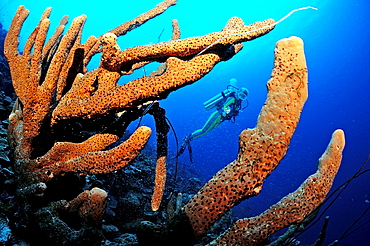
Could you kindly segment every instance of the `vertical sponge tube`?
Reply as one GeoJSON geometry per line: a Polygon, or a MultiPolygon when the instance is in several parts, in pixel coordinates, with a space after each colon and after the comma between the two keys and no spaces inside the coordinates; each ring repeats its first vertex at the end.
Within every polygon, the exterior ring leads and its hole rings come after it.
{"type": "Polygon", "coordinates": [[[275,58],[273,72],[267,85],[268,93],[266,102],[260,113],[256,127],[252,129],[246,129],[240,134],[238,158],[217,173],[189,202],[184,208],[197,238],[208,231],[214,222],[241,201],[259,193],[266,178],[277,166],[286,153],[292,136],[298,123],[303,106],[308,96],[307,83],[307,70],[303,47],[303,41],[296,36],[278,41],[275,50],[275,58]]]}

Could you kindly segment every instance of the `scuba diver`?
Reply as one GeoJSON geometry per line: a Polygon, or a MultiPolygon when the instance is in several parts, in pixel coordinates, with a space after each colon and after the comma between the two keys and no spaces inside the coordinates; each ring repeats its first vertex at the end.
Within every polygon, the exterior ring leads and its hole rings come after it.
{"type": "Polygon", "coordinates": [[[189,135],[184,138],[181,146],[180,150],[177,155],[178,156],[182,155],[187,147],[189,151],[190,156],[190,160],[192,163],[192,150],[190,145],[190,141],[194,140],[194,139],[204,135],[221,124],[225,119],[235,123],[235,118],[239,113],[240,111],[248,106],[247,95],[248,97],[248,90],[244,87],[240,89],[234,85],[238,81],[234,78],[230,79],[230,83],[225,90],[220,93],[212,98],[204,102],[204,106],[207,111],[213,109],[211,108],[216,108],[216,111],[211,114],[207,121],[202,128],[195,131],[189,135]],[[242,109],[242,101],[247,100],[247,105],[242,109]]]}

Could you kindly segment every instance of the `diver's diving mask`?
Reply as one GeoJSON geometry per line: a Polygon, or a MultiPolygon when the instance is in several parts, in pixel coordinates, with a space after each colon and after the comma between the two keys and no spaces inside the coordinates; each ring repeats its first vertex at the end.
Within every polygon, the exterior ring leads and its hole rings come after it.
{"type": "Polygon", "coordinates": [[[242,88],[235,93],[236,97],[241,100],[246,100],[249,92],[248,89],[247,89],[243,87],[244,88],[242,88]]]}

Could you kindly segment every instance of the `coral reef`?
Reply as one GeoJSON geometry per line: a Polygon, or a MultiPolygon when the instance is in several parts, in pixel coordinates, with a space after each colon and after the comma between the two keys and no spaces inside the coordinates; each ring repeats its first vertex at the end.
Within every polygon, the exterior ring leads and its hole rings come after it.
{"type": "Polygon", "coordinates": [[[3,53],[4,52],[3,47],[5,37],[7,32],[3,28],[2,23],[0,23],[0,244],[3,245],[11,236],[11,230],[9,226],[9,220],[4,212],[10,207],[13,201],[12,197],[6,189],[6,185],[11,178],[14,173],[11,170],[9,156],[8,158],[9,150],[9,146],[7,140],[7,135],[8,117],[11,110],[14,102],[13,97],[13,92],[9,68],[7,61],[3,53]]]}
{"type": "Polygon", "coordinates": [[[0,22],[0,138],[0,164],[4,166],[4,167],[9,165],[9,161],[8,154],[9,150],[7,140],[6,142],[7,130],[6,130],[8,123],[8,116],[13,104],[13,99],[12,101],[14,91],[12,88],[10,73],[8,63],[5,56],[1,55],[4,53],[3,45],[4,47],[4,40],[7,32],[3,28],[0,22]]]}
{"type": "MultiPolygon", "coordinates": [[[[273,30],[275,22],[271,19],[247,25],[239,18],[231,18],[223,30],[203,36],[181,39],[178,23],[173,20],[173,36],[170,41],[120,50],[116,39],[162,13],[169,7],[176,4],[176,0],[165,0],[150,11],[98,37],[91,37],[81,45],[81,36],[86,16],[77,16],[63,36],[68,17],[64,16],[54,34],[47,41],[47,34],[49,29],[51,8],[45,10],[38,25],[27,40],[23,52],[18,52],[19,34],[29,12],[23,5],[18,8],[5,40],[4,51],[8,61],[15,92],[18,98],[9,117],[8,131],[17,204],[14,208],[19,214],[12,218],[17,233],[34,244],[73,245],[101,245],[104,239],[102,219],[107,207],[107,192],[100,188],[99,182],[86,182],[85,176],[92,177],[116,172],[134,161],[146,145],[152,130],[144,126],[138,127],[130,137],[124,134],[130,123],[148,112],[156,119],[157,145],[155,186],[152,201],[152,211],[160,211],[166,179],[167,134],[169,130],[164,117],[165,111],[159,107],[158,100],[166,98],[171,92],[195,82],[210,72],[217,63],[230,59],[243,47],[242,43],[262,36],[273,30]],[[160,62],[164,64],[150,76],[145,76],[122,85],[117,84],[120,77],[129,74],[151,62],[160,62]],[[86,67],[92,57],[102,52],[99,68],[89,71],[86,67]]],[[[180,210],[182,195],[177,196],[176,208],[167,208],[169,217],[165,226],[146,221],[138,221],[137,235],[140,245],[152,244],[153,240],[165,245],[172,245],[180,236],[190,245],[206,233],[217,220],[242,200],[258,194],[262,188],[263,182],[284,156],[299,120],[303,105],[307,97],[307,74],[302,41],[295,36],[278,42],[275,52],[275,64],[271,79],[268,84],[269,94],[265,105],[261,112],[256,128],[243,131],[239,142],[239,153],[237,159],[220,171],[180,210]]],[[[259,242],[278,229],[303,219],[322,202],[328,191],[340,163],[344,140],[343,132],[338,130],[322,159],[318,172],[309,178],[296,192],[289,195],[258,218],[242,220],[211,244],[242,244],[246,242],[259,242]],[[271,229],[256,229],[257,233],[250,233],[257,225],[271,229]]],[[[114,235],[115,229],[109,228],[114,235]]]]}

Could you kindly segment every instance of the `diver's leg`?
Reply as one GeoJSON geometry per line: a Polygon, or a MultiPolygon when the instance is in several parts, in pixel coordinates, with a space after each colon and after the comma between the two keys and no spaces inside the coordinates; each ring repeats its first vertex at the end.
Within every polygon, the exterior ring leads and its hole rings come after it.
{"type": "Polygon", "coordinates": [[[203,127],[203,128],[197,130],[192,133],[184,138],[180,149],[177,155],[178,156],[182,155],[184,152],[187,146],[189,146],[190,141],[201,136],[202,136],[207,133],[211,130],[218,126],[222,121],[221,118],[221,116],[217,110],[216,112],[212,113],[203,127]]]}
{"type": "Polygon", "coordinates": [[[202,128],[193,132],[190,136],[190,140],[192,140],[199,137],[204,135],[210,131],[218,126],[222,121],[220,113],[217,111],[213,112],[207,121],[202,128]]]}

